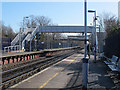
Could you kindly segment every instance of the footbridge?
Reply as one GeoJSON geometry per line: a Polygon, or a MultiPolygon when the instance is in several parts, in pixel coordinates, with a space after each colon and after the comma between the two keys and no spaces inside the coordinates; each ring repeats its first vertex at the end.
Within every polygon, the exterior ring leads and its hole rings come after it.
{"type": "MultiPolygon", "coordinates": [[[[84,33],[84,26],[38,26],[35,28],[28,28],[23,32],[18,34],[11,43],[11,46],[20,45],[20,43],[22,43],[21,48],[21,49],[25,47],[25,41],[30,41],[31,42],[34,37],[35,37],[37,33],[84,33]]],[[[87,29],[87,33],[91,33],[94,34],[95,30],[96,29],[92,26],[88,26],[87,29]]]]}
{"type": "MultiPolygon", "coordinates": [[[[38,30],[39,32],[52,33],[84,33],[84,26],[41,26],[43,27],[39,26],[38,25],[38,30]]],[[[87,32],[90,33],[94,32],[94,30],[95,30],[93,26],[88,26],[87,28],[87,32]]]]}

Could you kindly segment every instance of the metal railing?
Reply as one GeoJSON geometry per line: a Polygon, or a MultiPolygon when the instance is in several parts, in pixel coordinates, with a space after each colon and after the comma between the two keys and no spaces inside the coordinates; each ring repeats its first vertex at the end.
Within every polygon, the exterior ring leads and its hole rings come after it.
{"type": "Polygon", "coordinates": [[[51,56],[53,52],[54,55],[54,53],[67,50],[78,50],[82,48],[78,47],[70,47],[68,48],[64,48],[52,50],[43,51],[45,50],[42,51],[32,52],[16,53],[12,55],[5,55],[1,57],[2,59],[2,64],[5,64],[5,60],[7,60],[9,65],[10,61],[10,59],[13,59],[13,63],[15,59],[16,58],[18,62],[19,57],[21,62],[23,58],[24,60],[26,56],[27,57],[33,57],[33,55],[38,55],[39,56],[44,55],[45,56],[49,55],[49,52],[51,56]]]}
{"type": "Polygon", "coordinates": [[[31,35],[31,41],[33,38],[39,30],[39,26],[37,26],[34,30],[31,35]]]}
{"type": "Polygon", "coordinates": [[[28,34],[22,42],[22,49],[25,45],[25,40],[29,40],[31,36],[31,34],[28,34]]]}
{"type": "MultiPolygon", "coordinates": [[[[27,28],[24,32],[21,33],[21,37],[24,37],[23,38],[23,39],[22,42],[24,40],[28,33],[32,31],[32,29],[31,28],[27,28]]],[[[19,41],[20,37],[20,34],[19,34],[12,40],[11,45],[12,46],[17,45],[15,44],[19,41]]],[[[21,38],[21,39],[22,39],[22,38],[21,38]]]]}
{"type": "Polygon", "coordinates": [[[9,52],[15,51],[19,51],[21,48],[21,46],[19,45],[15,45],[17,46],[12,46],[4,47],[4,53],[9,52]]]}
{"type": "Polygon", "coordinates": [[[16,44],[18,42],[20,35],[19,33],[12,41],[11,44],[12,46],[16,44]]]}

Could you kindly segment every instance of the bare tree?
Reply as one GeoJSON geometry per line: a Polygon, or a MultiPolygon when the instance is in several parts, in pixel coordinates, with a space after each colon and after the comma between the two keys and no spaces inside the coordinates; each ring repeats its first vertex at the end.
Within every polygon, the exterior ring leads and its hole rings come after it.
{"type": "Polygon", "coordinates": [[[6,26],[2,23],[1,22],[0,29],[0,30],[2,34],[2,38],[9,38],[13,39],[16,35],[16,34],[10,26],[6,26]]]}
{"type": "Polygon", "coordinates": [[[27,19],[26,23],[25,21],[25,26],[28,27],[33,27],[33,28],[37,26],[37,21],[35,16],[34,15],[30,15],[29,18],[30,19],[27,19]]]}
{"type": "Polygon", "coordinates": [[[100,15],[101,17],[99,21],[97,22],[102,26],[102,30],[103,28],[106,32],[107,36],[109,36],[113,34],[113,33],[118,31],[119,27],[119,23],[120,23],[118,19],[115,15],[108,13],[103,13],[103,15],[100,15]]]}
{"type": "MultiPolygon", "coordinates": [[[[38,26],[55,26],[58,24],[53,24],[50,18],[49,18],[45,16],[38,16],[30,15],[28,19],[25,21],[25,25],[23,25],[29,28],[34,28],[38,26]]],[[[39,35],[39,39],[36,41],[41,42],[46,42],[48,44],[52,43],[57,42],[55,39],[55,38],[59,38],[63,37],[63,35],[59,33],[42,33],[40,34],[39,35]]],[[[50,48],[50,45],[49,46],[50,48]]]]}
{"type": "Polygon", "coordinates": [[[44,16],[38,16],[36,17],[37,25],[43,26],[47,26],[52,24],[51,21],[52,20],[44,16]]]}
{"type": "MultiPolygon", "coordinates": [[[[52,25],[51,19],[47,17],[43,16],[38,16],[30,15],[26,22],[25,21],[25,26],[28,27],[35,27],[39,25],[42,26],[47,26],[52,25]]],[[[22,27],[23,27],[23,26],[22,25],[22,27]]]]}
{"type": "Polygon", "coordinates": [[[107,34],[107,36],[109,36],[113,34],[113,33],[118,31],[119,27],[119,20],[116,19],[115,16],[112,16],[112,17],[108,19],[104,19],[105,29],[105,30],[107,34]]]}

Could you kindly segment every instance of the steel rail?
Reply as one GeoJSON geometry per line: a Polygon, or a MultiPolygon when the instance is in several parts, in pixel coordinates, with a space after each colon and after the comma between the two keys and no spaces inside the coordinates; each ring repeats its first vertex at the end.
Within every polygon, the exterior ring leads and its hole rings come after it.
{"type": "Polygon", "coordinates": [[[47,59],[43,61],[38,61],[29,65],[30,64],[26,65],[25,65],[15,69],[12,69],[12,71],[10,70],[8,70],[2,73],[3,74],[14,71],[21,68],[21,71],[23,69],[24,70],[25,70],[25,71],[17,73],[18,74],[14,74],[14,75],[7,78],[3,80],[3,83],[1,84],[2,88],[8,88],[6,87],[10,86],[18,82],[19,81],[23,80],[23,78],[20,79],[19,78],[23,76],[27,77],[32,75],[28,75],[31,73],[34,73],[32,74],[36,73],[41,70],[45,68],[46,67],[47,67],[52,64],[59,61],[60,60],[70,55],[72,54],[70,53],[74,53],[73,50],[70,50],[70,52],[67,51],[67,52],[60,55],[61,54],[54,56],[56,57],[52,57],[47,59]],[[22,68],[26,67],[29,67],[30,66],[34,66],[36,67],[32,67],[28,69],[26,68],[26,70],[24,69],[22,68]],[[19,79],[18,81],[14,81],[17,79],[19,79]],[[12,84],[10,85],[10,83],[14,83],[12,84]],[[43,62],[45,63],[40,63],[43,62]],[[39,65],[34,65],[37,64],[39,65]]]}

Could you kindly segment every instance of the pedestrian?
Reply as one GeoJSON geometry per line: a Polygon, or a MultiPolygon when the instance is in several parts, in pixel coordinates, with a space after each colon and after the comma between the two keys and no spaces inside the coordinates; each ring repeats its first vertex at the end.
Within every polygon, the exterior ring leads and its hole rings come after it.
{"type": "Polygon", "coordinates": [[[87,54],[90,59],[89,50],[89,43],[87,46],[87,54]]]}

